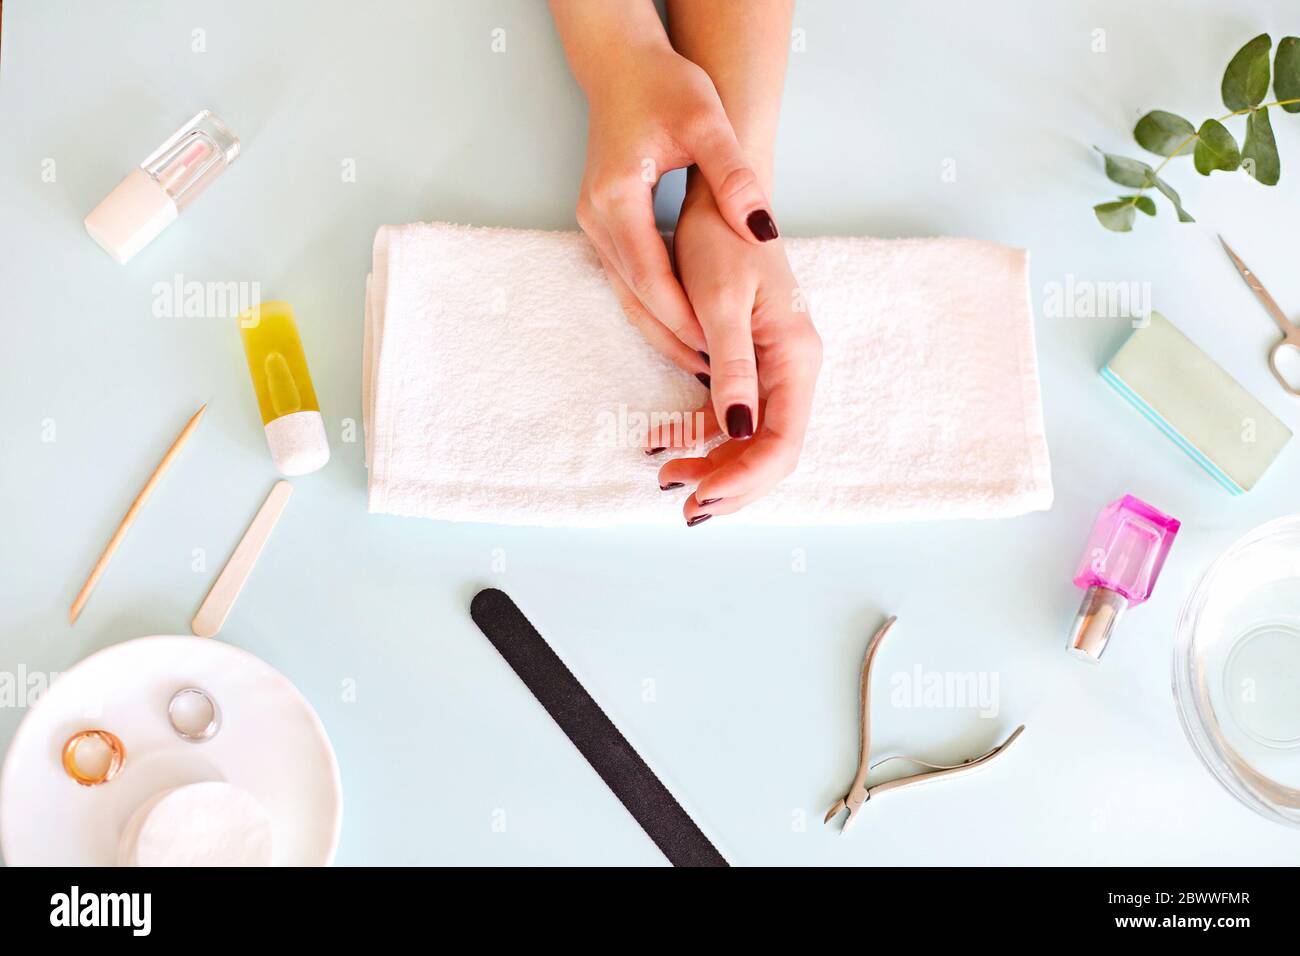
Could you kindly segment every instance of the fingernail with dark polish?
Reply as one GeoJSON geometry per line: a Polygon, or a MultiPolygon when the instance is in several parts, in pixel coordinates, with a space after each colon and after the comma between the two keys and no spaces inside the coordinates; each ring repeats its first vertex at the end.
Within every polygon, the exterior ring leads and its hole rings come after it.
{"type": "Polygon", "coordinates": [[[702,359],[706,364],[710,364],[710,357],[708,353],[703,351],[697,351],[697,355],[702,358],[702,359]]]}
{"type": "Polygon", "coordinates": [[[712,515],[705,513],[694,516],[686,521],[687,526],[692,527],[709,519],[712,515]]]}
{"type": "Polygon", "coordinates": [[[715,497],[713,498],[707,499],[699,502],[701,506],[707,506],[722,500],[722,497],[715,497]]]}
{"type": "Polygon", "coordinates": [[[710,375],[703,373],[697,373],[695,376],[700,383],[707,388],[711,388],[711,379],[710,375]]]}
{"type": "Polygon", "coordinates": [[[751,437],[754,430],[752,412],[748,406],[741,404],[734,404],[727,409],[726,416],[726,423],[729,436],[734,439],[743,439],[751,437]]]}
{"type": "Polygon", "coordinates": [[[755,237],[761,242],[766,242],[777,238],[779,234],[776,225],[769,212],[763,208],[749,214],[746,223],[755,237]]]}
{"type": "Polygon", "coordinates": [[[660,485],[661,491],[668,491],[684,487],[684,483],[679,481],[675,481],[667,484],[660,485]]]}
{"type": "Polygon", "coordinates": [[[648,449],[644,452],[648,456],[650,456],[658,454],[666,450],[666,446],[662,447],[659,447],[648,449]]]}

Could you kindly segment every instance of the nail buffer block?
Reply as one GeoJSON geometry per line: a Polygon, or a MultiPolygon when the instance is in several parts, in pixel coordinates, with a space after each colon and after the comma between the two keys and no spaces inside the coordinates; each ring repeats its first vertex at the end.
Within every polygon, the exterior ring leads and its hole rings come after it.
{"type": "Polygon", "coordinates": [[[1230,493],[1239,496],[1253,487],[1291,439],[1292,431],[1175,326],[1158,313],[1152,312],[1147,324],[1133,332],[1100,373],[1107,382],[1230,493]]]}
{"type": "Polygon", "coordinates": [[[487,588],[475,596],[469,609],[473,620],[586,759],[674,866],[728,866],[727,862],[525,616],[503,591],[487,588]]]}

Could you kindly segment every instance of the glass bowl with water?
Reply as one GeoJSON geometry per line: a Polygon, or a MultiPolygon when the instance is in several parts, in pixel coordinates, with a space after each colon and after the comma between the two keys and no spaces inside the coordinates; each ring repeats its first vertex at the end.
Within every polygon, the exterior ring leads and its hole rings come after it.
{"type": "Polygon", "coordinates": [[[1300,514],[1263,524],[1236,542],[1211,565],[1194,589],[1179,617],[1173,656],[1173,688],[1182,725],[1197,754],[1225,788],[1246,805],[1272,820],[1300,827],[1300,514]]]}

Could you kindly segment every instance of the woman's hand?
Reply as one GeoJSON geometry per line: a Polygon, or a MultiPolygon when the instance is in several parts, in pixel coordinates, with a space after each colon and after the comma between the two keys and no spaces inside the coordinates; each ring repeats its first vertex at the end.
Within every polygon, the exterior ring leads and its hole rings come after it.
{"type": "MultiPolygon", "coordinates": [[[[724,424],[731,438],[704,458],[672,461],[659,472],[664,488],[699,485],[684,509],[689,524],[733,512],[761,496],[795,468],[804,438],[822,346],[800,301],[770,210],[772,160],[792,12],[792,0],[758,0],[722,5],[693,0],[668,0],[671,46],[650,0],[549,0],[574,73],[590,105],[587,163],[578,208],[579,223],[594,243],[626,314],[656,348],[713,389],[703,434],[691,439],[709,441],[724,424]],[[677,281],[655,226],[652,189],[665,171],[693,165],[676,234],[677,281]]],[[[649,452],[686,439],[661,431],[649,437],[649,452]]]]}
{"type": "Polygon", "coordinates": [[[624,311],[651,344],[685,370],[700,374],[708,369],[696,352],[704,349],[704,335],[671,266],[654,218],[653,188],[666,171],[695,164],[716,197],[718,209],[736,241],[757,246],[778,236],[765,191],[742,151],[712,80],[704,70],[675,52],[649,0],[626,0],[617,4],[552,0],[552,7],[576,78],[586,93],[589,105],[587,158],[577,209],[578,222],[595,246],[624,311]]]}
{"type": "Polygon", "coordinates": [[[692,170],[674,241],[676,264],[686,292],[702,327],[710,360],[712,410],[718,422],[724,423],[730,438],[704,458],[682,458],[666,463],[658,473],[661,487],[697,486],[682,508],[689,526],[715,515],[731,514],[763,495],[795,469],[803,443],[823,350],[779,240],[759,246],[740,240],[724,218],[708,186],[692,170]]]}

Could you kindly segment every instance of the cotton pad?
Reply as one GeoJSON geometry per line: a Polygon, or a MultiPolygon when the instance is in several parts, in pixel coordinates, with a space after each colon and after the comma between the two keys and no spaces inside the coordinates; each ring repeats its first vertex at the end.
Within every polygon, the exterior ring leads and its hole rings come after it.
{"type": "Polygon", "coordinates": [[[136,843],[142,826],[149,813],[163,797],[172,792],[172,790],[166,790],[155,795],[141,804],[128,820],[119,841],[117,862],[117,866],[124,867],[135,866],[135,853],[136,843]]]}
{"type": "Polygon", "coordinates": [[[1100,373],[1105,380],[1228,491],[1237,496],[1252,489],[1292,437],[1291,430],[1167,319],[1153,311],[1146,325],[1134,331],[1100,373]]]}
{"type": "Polygon", "coordinates": [[[120,865],[202,867],[225,866],[269,866],[272,858],[272,835],[270,819],[265,810],[253,796],[240,788],[221,782],[207,782],[178,787],[151,798],[128,820],[119,849],[120,865]]]}

